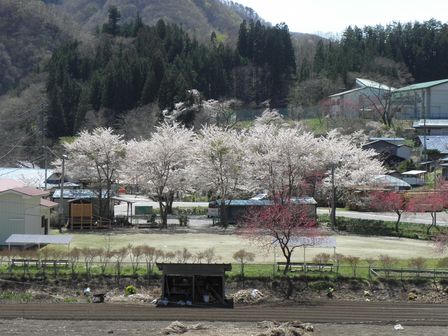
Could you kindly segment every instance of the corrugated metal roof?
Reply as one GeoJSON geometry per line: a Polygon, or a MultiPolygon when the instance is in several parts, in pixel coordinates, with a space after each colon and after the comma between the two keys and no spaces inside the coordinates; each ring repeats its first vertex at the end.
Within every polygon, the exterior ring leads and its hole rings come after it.
{"type": "Polygon", "coordinates": [[[45,199],[41,199],[40,201],[40,205],[45,207],[52,208],[53,208],[59,205],[58,203],[50,201],[50,200],[45,199]]]}
{"type": "Polygon", "coordinates": [[[394,88],[384,84],[367,79],[360,78],[356,78],[356,84],[361,86],[371,88],[384,90],[388,91],[390,90],[392,91],[396,89],[394,88]]]}
{"type": "Polygon", "coordinates": [[[410,184],[400,179],[393,176],[387,175],[378,175],[373,178],[373,184],[377,185],[393,187],[396,187],[411,188],[410,184]]]}
{"type": "Polygon", "coordinates": [[[409,170],[411,171],[403,172],[402,175],[406,175],[413,176],[420,175],[428,172],[424,170],[409,170]]]}
{"type": "Polygon", "coordinates": [[[69,245],[73,238],[71,235],[49,235],[27,234],[11,234],[5,242],[5,243],[10,244],[54,244],[69,245]]]}
{"type": "Polygon", "coordinates": [[[448,127],[448,120],[446,119],[421,119],[417,121],[414,121],[413,124],[413,128],[421,128],[426,126],[427,127],[448,127]]]}
{"type": "Polygon", "coordinates": [[[422,145],[426,142],[426,149],[429,150],[436,150],[440,152],[442,154],[448,154],[448,136],[439,135],[435,135],[433,136],[418,136],[419,140],[422,145]]]}
{"type": "Polygon", "coordinates": [[[389,137],[370,137],[369,140],[373,142],[374,141],[384,141],[396,143],[397,142],[403,142],[406,140],[403,138],[395,137],[397,138],[389,137]]]}
{"type": "MultiPolygon", "coordinates": [[[[98,198],[97,193],[89,189],[64,189],[63,198],[66,199],[85,199],[98,198]]],[[[53,199],[57,199],[61,197],[61,191],[60,189],[56,189],[53,194],[53,199]]]]}
{"type": "Polygon", "coordinates": [[[0,192],[16,188],[20,188],[26,186],[22,182],[12,179],[4,178],[6,179],[0,179],[0,192]]]}
{"type": "Polygon", "coordinates": [[[49,192],[38,189],[31,187],[25,186],[25,184],[19,181],[11,179],[0,179],[0,193],[10,192],[11,191],[15,192],[29,196],[44,196],[49,194],[47,193],[49,192]]]}
{"type": "MultiPolygon", "coordinates": [[[[247,200],[233,200],[229,201],[229,200],[226,201],[226,205],[237,206],[263,206],[272,205],[275,203],[271,200],[258,200],[251,199],[247,200]]],[[[313,205],[317,204],[317,203],[313,197],[298,197],[300,198],[295,198],[291,199],[292,203],[299,204],[308,204],[313,205]]],[[[211,204],[219,204],[220,201],[212,201],[211,204]]]]}
{"type": "Polygon", "coordinates": [[[22,188],[17,188],[9,189],[14,191],[29,196],[42,196],[49,195],[49,192],[47,191],[42,190],[30,187],[20,187],[22,188]]]}
{"type": "Polygon", "coordinates": [[[426,82],[414,84],[395,90],[394,92],[404,92],[408,91],[419,90],[428,88],[432,87],[446,83],[448,83],[448,79],[442,79],[444,80],[439,80],[426,82]]]}
{"type": "MultiPolygon", "coordinates": [[[[5,178],[15,180],[23,183],[26,185],[38,188],[44,187],[45,181],[45,169],[27,168],[0,168],[0,178],[5,178]]],[[[50,177],[54,171],[48,168],[47,173],[47,177],[50,177]]]]}
{"type": "Polygon", "coordinates": [[[365,87],[359,87],[361,88],[357,88],[349,90],[334,94],[329,96],[330,98],[334,98],[340,96],[341,96],[354,92],[359,91],[365,89],[365,87]]]}

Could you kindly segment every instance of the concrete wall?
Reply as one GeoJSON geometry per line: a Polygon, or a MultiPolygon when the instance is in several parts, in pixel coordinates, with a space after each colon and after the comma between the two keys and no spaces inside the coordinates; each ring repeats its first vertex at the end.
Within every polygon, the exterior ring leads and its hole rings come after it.
{"type": "Polygon", "coordinates": [[[429,119],[448,119],[448,83],[444,83],[446,84],[439,85],[431,88],[428,93],[428,107],[427,112],[428,110],[427,117],[429,119]]]}
{"type": "Polygon", "coordinates": [[[406,119],[423,119],[426,113],[426,119],[448,119],[448,83],[438,85],[427,89],[403,92],[404,93],[398,93],[394,95],[393,108],[397,108],[401,111],[395,115],[399,118],[406,119]],[[423,111],[425,106],[426,112],[423,111]]]}

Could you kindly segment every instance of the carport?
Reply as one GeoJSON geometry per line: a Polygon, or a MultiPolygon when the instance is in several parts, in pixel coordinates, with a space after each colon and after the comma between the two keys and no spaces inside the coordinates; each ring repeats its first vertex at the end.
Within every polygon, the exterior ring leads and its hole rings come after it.
{"type": "Polygon", "coordinates": [[[69,246],[73,238],[71,235],[50,235],[28,234],[11,234],[5,242],[8,244],[8,249],[10,249],[12,245],[16,246],[17,245],[22,246],[33,245],[37,245],[40,250],[41,245],[54,244],[61,245],[65,245],[69,246]]]}

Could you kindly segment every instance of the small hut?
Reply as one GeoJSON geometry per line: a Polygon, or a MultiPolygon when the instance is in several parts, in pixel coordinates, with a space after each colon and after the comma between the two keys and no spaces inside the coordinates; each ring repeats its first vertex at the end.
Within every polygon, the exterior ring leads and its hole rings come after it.
{"type": "Polygon", "coordinates": [[[224,307],[233,308],[233,301],[225,299],[225,272],[231,270],[231,264],[197,264],[175,263],[157,263],[157,266],[163,274],[162,297],[158,306],[205,306],[224,307]]]}

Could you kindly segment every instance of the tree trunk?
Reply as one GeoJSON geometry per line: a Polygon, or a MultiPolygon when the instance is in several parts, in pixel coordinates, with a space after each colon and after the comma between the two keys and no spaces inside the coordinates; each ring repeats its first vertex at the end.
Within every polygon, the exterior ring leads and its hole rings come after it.
{"type": "Polygon", "coordinates": [[[159,200],[159,205],[161,220],[161,228],[167,228],[167,207],[163,202],[159,200]]]}
{"type": "Polygon", "coordinates": [[[166,205],[167,210],[167,214],[173,214],[173,208],[174,196],[174,192],[170,192],[167,198],[166,205]]]}
{"type": "Polygon", "coordinates": [[[436,212],[431,212],[432,221],[430,225],[429,225],[427,229],[427,233],[428,237],[430,235],[430,231],[432,227],[436,227],[436,212]]]}
{"type": "Polygon", "coordinates": [[[286,260],[285,268],[283,272],[283,276],[284,274],[285,276],[290,268],[291,260],[291,256],[290,254],[286,254],[286,255],[284,254],[286,260]]]}
{"type": "Polygon", "coordinates": [[[220,209],[220,225],[224,227],[225,228],[227,228],[228,224],[227,208],[225,200],[221,200],[220,209]]]}
{"type": "Polygon", "coordinates": [[[399,225],[401,218],[401,213],[399,212],[397,212],[398,217],[396,222],[395,225],[395,230],[398,236],[400,237],[399,226],[399,225]]]}

